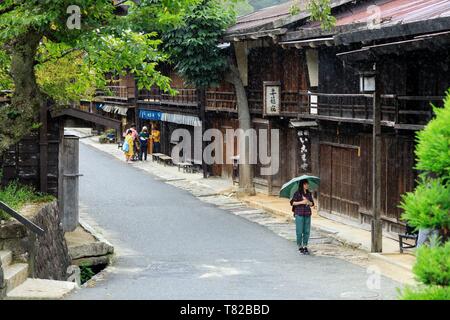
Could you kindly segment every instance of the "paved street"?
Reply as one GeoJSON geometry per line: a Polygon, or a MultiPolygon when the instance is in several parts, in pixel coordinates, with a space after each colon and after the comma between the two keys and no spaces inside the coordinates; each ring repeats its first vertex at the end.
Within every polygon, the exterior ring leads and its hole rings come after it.
{"type": "Polygon", "coordinates": [[[90,223],[100,227],[104,235],[116,247],[117,259],[101,276],[99,281],[89,288],[83,288],[68,299],[346,299],[395,299],[398,284],[386,278],[381,277],[381,290],[369,290],[366,284],[369,276],[366,269],[336,258],[316,256],[299,256],[295,243],[278,235],[270,229],[208,202],[201,201],[188,192],[154,178],[150,174],[81,143],[80,148],[80,170],[84,175],[80,181],[80,201],[90,223]]]}

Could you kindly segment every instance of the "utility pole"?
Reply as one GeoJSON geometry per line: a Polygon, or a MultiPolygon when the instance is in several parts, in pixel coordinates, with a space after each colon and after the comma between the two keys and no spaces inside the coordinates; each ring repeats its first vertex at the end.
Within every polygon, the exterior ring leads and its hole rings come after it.
{"type": "Polygon", "coordinates": [[[375,62],[373,68],[375,80],[375,90],[373,94],[373,151],[372,157],[373,161],[372,170],[372,205],[373,209],[372,232],[371,251],[374,253],[378,253],[382,252],[382,232],[381,209],[381,96],[379,82],[379,77],[376,63],[375,62]]]}

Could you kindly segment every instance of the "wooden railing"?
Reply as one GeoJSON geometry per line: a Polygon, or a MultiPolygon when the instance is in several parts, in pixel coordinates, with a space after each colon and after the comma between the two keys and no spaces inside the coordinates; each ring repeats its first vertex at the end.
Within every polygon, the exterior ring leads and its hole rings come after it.
{"type": "Polygon", "coordinates": [[[198,106],[197,89],[172,88],[178,92],[175,96],[164,92],[157,88],[153,88],[149,90],[145,89],[139,91],[138,101],[141,103],[146,103],[153,104],[151,103],[184,106],[198,106]]]}
{"type": "MultiPolygon", "coordinates": [[[[373,94],[354,94],[314,93],[302,91],[281,91],[281,107],[280,116],[290,116],[307,115],[311,117],[348,120],[351,119],[371,121],[373,114],[373,94]]],[[[433,115],[431,104],[442,107],[444,96],[407,96],[388,94],[382,94],[381,101],[382,120],[394,124],[400,124],[423,125],[429,122],[433,115]]],[[[237,112],[236,94],[233,92],[207,91],[207,111],[222,111],[237,112]]],[[[247,95],[250,112],[254,114],[261,114],[263,109],[263,94],[262,90],[248,90],[247,95]]]]}
{"type": "MultiPolygon", "coordinates": [[[[281,91],[281,107],[280,116],[289,116],[308,115],[309,117],[349,120],[353,119],[371,121],[373,106],[373,95],[357,93],[353,94],[325,93],[314,93],[302,91],[281,91]]],[[[433,117],[432,103],[438,106],[442,106],[444,96],[405,96],[389,94],[382,94],[381,99],[382,120],[394,124],[424,125],[433,117]]],[[[139,102],[144,103],[150,103],[197,106],[197,91],[193,89],[174,89],[178,90],[178,95],[173,96],[163,93],[159,89],[143,90],[139,91],[139,102]]],[[[237,112],[237,101],[235,92],[208,90],[206,93],[207,111],[216,111],[237,112]]],[[[247,95],[250,112],[254,114],[261,114],[263,110],[263,90],[247,90],[247,95]]]]}
{"type": "Polygon", "coordinates": [[[128,91],[133,88],[129,88],[126,86],[108,86],[103,90],[98,90],[96,94],[97,98],[110,98],[123,100],[127,100],[134,95],[128,91]]]}
{"type": "MultiPolygon", "coordinates": [[[[331,94],[302,92],[299,113],[304,114],[315,115],[323,117],[330,117],[348,119],[352,119],[371,120],[373,116],[373,94],[331,94]]],[[[433,110],[431,104],[442,107],[444,96],[405,96],[389,94],[383,94],[381,97],[381,106],[382,120],[396,124],[404,124],[423,125],[429,122],[433,116],[433,110]]]]}
{"type": "Polygon", "coordinates": [[[235,92],[229,92],[211,91],[207,91],[206,94],[207,107],[205,108],[209,111],[220,111],[237,112],[237,101],[235,92]]]}

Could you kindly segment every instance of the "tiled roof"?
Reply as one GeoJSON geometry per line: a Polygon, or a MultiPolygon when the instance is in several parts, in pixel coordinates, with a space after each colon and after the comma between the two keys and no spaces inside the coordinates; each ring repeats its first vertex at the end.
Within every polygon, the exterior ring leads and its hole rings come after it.
{"type": "MultiPolygon", "coordinates": [[[[336,26],[349,25],[349,24],[364,23],[368,21],[375,11],[369,11],[368,8],[372,5],[376,5],[380,11],[382,25],[386,25],[402,23],[408,23],[418,21],[422,21],[442,17],[450,17],[450,0],[372,0],[357,5],[350,10],[344,12],[336,16],[337,19],[336,26]]],[[[313,27],[319,25],[316,23],[310,23],[304,27],[313,27]]]]}
{"type": "MultiPolygon", "coordinates": [[[[299,1],[289,1],[279,5],[268,7],[247,15],[240,17],[235,25],[228,29],[228,33],[231,33],[252,28],[261,27],[268,23],[273,22],[282,18],[285,18],[290,16],[289,12],[291,7],[294,3],[299,1]]],[[[307,2],[307,0],[300,0],[303,2],[307,2]]]]}

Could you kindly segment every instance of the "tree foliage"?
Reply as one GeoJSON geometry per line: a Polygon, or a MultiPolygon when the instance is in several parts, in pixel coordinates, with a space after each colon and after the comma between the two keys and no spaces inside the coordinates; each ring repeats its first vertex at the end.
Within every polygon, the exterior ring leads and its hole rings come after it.
{"type": "Polygon", "coordinates": [[[218,84],[222,78],[224,73],[227,69],[228,64],[225,53],[218,46],[221,37],[226,30],[235,20],[235,12],[233,6],[225,6],[218,0],[203,0],[193,7],[185,14],[185,23],[175,28],[164,34],[163,38],[164,44],[171,57],[170,61],[174,64],[177,71],[187,82],[199,88],[206,88],[218,84]]]}
{"type": "Polygon", "coordinates": [[[440,246],[424,246],[418,249],[416,256],[417,256],[417,264],[415,265],[413,270],[420,282],[429,285],[450,286],[450,242],[448,242],[440,246]]]}
{"type": "Polygon", "coordinates": [[[331,6],[331,0],[311,0],[308,5],[308,9],[310,12],[310,20],[313,21],[320,22],[321,26],[324,30],[331,30],[335,26],[336,22],[336,18],[332,15],[331,6]]]}
{"type": "Polygon", "coordinates": [[[450,132],[449,128],[450,114],[450,91],[449,91],[443,108],[434,108],[436,116],[417,136],[417,146],[416,150],[417,160],[417,168],[422,171],[421,178],[414,192],[407,193],[402,198],[401,206],[404,210],[403,218],[411,225],[419,229],[429,229],[438,230],[441,238],[433,239],[432,244],[419,248],[416,254],[417,260],[413,270],[416,276],[425,286],[418,290],[408,289],[403,292],[403,299],[441,299],[450,297],[450,244],[449,240],[450,220],[450,132]]]}
{"type": "Polygon", "coordinates": [[[400,207],[404,209],[404,213],[403,218],[409,222],[412,226],[419,228],[450,229],[450,132],[448,124],[450,120],[450,90],[444,102],[444,108],[434,108],[436,116],[426,127],[426,128],[417,134],[417,145],[416,149],[417,163],[417,169],[422,170],[421,179],[414,192],[407,193],[402,198],[402,202],[400,207]]]}
{"type": "Polygon", "coordinates": [[[450,90],[449,93],[445,100],[445,108],[438,108],[434,107],[434,111],[436,116],[427,126],[425,130],[418,133],[418,144],[416,150],[416,155],[418,160],[417,169],[420,170],[434,173],[439,176],[450,178],[450,97],[450,90]]]}
{"type": "Polygon", "coordinates": [[[122,16],[115,15],[117,10],[112,0],[4,0],[0,5],[0,85],[4,88],[11,86],[14,90],[11,106],[0,108],[0,120],[2,124],[0,131],[0,151],[17,141],[34,127],[38,110],[53,101],[81,98],[94,80],[98,86],[105,83],[103,76],[106,72],[119,74],[130,71],[135,72],[140,87],[156,85],[170,92],[170,80],[157,70],[157,65],[167,58],[160,49],[160,31],[171,28],[182,21],[186,9],[196,4],[199,0],[152,0],[128,1],[130,15],[122,16]],[[68,8],[75,5],[80,9],[80,28],[69,27],[68,22],[73,16],[68,8]],[[144,24],[151,32],[143,33],[136,30],[144,24]],[[73,71],[72,75],[61,73],[73,71]]]}
{"type": "Polygon", "coordinates": [[[432,228],[430,229],[450,228],[450,185],[444,184],[444,179],[433,179],[422,177],[421,181],[413,192],[408,193],[403,196],[403,200],[400,206],[404,210],[403,219],[407,220],[410,225],[419,229],[423,229],[432,228]]]}

